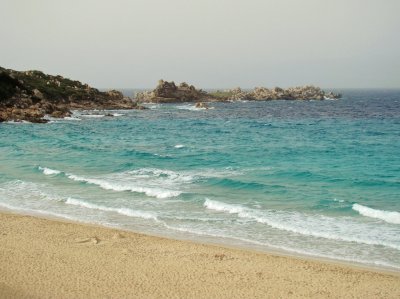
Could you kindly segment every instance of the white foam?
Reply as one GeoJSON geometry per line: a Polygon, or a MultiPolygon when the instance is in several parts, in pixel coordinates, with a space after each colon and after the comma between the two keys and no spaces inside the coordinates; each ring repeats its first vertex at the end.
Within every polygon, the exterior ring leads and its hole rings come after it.
{"type": "Polygon", "coordinates": [[[76,117],[64,117],[63,120],[76,121],[81,121],[81,119],[76,117]]]}
{"type": "Polygon", "coordinates": [[[114,113],[112,114],[115,118],[116,117],[124,116],[124,114],[120,113],[114,113]]]}
{"type": "Polygon", "coordinates": [[[380,266],[397,269],[400,269],[398,265],[379,260],[366,260],[350,257],[351,258],[329,254],[326,254],[313,250],[308,251],[297,248],[293,248],[285,246],[280,245],[276,245],[265,242],[260,242],[256,240],[245,238],[239,237],[210,230],[205,231],[193,228],[185,227],[180,227],[172,226],[165,224],[163,225],[169,229],[185,233],[193,234],[201,236],[209,237],[218,238],[218,240],[224,239],[231,240],[236,240],[242,243],[252,244],[258,246],[277,249],[302,255],[309,256],[324,258],[335,260],[339,260],[356,263],[373,265],[380,266]]]}
{"type": "Polygon", "coordinates": [[[178,144],[173,147],[180,149],[178,148],[181,148],[185,147],[185,146],[181,144],[178,144]]]}
{"type": "Polygon", "coordinates": [[[182,110],[197,111],[201,110],[205,110],[208,108],[202,107],[197,107],[194,105],[186,104],[188,105],[184,105],[176,106],[177,109],[182,110]]]}
{"type": "Polygon", "coordinates": [[[147,219],[151,219],[157,221],[158,221],[157,216],[154,214],[149,212],[134,210],[127,208],[118,208],[108,207],[91,203],[90,203],[80,200],[72,198],[68,198],[65,203],[68,204],[82,207],[90,209],[94,209],[104,211],[111,212],[115,212],[119,214],[131,217],[147,219]]]}
{"type": "Polygon", "coordinates": [[[389,223],[396,224],[400,224],[400,214],[399,212],[391,211],[387,211],[370,208],[356,203],[352,205],[352,209],[358,212],[362,215],[368,217],[379,219],[389,223]]]}
{"type": "Polygon", "coordinates": [[[207,209],[224,212],[227,212],[231,214],[238,213],[243,213],[245,210],[245,208],[239,205],[237,205],[229,204],[211,200],[207,198],[205,199],[204,205],[207,209]]]}
{"type": "Polygon", "coordinates": [[[6,121],[5,123],[10,124],[32,124],[31,122],[24,120],[19,121],[11,120],[10,121],[6,121]]]}
{"type": "Polygon", "coordinates": [[[61,173],[61,171],[52,169],[45,167],[40,167],[40,166],[37,168],[43,172],[43,174],[48,175],[56,175],[61,173]]]}
{"type": "Polygon", "coordinates": [[[149,168],[143,168],[135,170],[116,173],[112,173],[99,175],[78,175],[48,168],[40,167],[45,175],[54,175],[62,173],[68,178],[72,180],[89,184],[96,185],[106,190],[110,190],[122,192],[127,191],[143,193],[149,196],[161,199],[169,198],[178,196],[184,192],[188,185],[198,180],[214,177],[224,177],[238,174],[238,172],[230,169],[219,170],[209,169],[204,169],[193,171],[175,171],[163,169],[149,168]]]}
{"type": "Polygon", "coordinates": [[[31,182],[27,182],[19,180],[10,181],[1,185],[5,188],[0,188],[0,196],[4,196],[5,199],[29,200],[37,201],[38,199],[43,202],[48,201],[62,201],[63,197],[54,192],[53,190],[49,189],[47,185],[43,184],[39,184],[31,182]]]}
{"type": "Polygon", "coordinates": [[[333,201],[341,203],[342,203],[346,202],[342,199],[338,199],[334,198],[333,201]]]}
{"type": "Polygon", "coordinates": [[[63,214],[53,212],[46,210],[35,209],[31,209],[23,207],[13,206],[15,205],[10,205],[6,203],[0,202],[0,206],[1,206],[9,210],[11,210],[26,213],[31,215],[34,214],[39,214],[57,217],[58,218],[62,218],[74,221],[83,222],[82,219],[75,217],[63,214]]]}
{"type": "Polygon", "coordinates": [[[231,214],[237,214],[238,217],[247,219],[264,224],[276,229],[283,230],[297,234],[321,238],[366,244],[371,245],[378,245],[400,250],[400,236],[395,228],[387,227],[383,228],[372,224],[357,222],[348,217],[339,217],[335,218],[322,215],[308,215],[297,212],[266,210],[257,210],[238,205],[229,204],[217,201],[206,199],[203,206],[208,209],[231,214]]]}
{"type": "Polygon", "coordinates": [[[89,178],[75,175],[71,174],[66,174],[67,177],[73,180],[87,183],[96,185],[106,190],[121,191],[128,191],[142,193],[146,194],[148,196],[155,197],[161,199],[178,196],[182,193],[181,191],[164,189],[160,188],[145,187],[139,186],[134,182],[130,181],[117,181],[112,179],[100,178],[89,178]]]}
{"type": "Polygon", "coordinates": [[[93,118],[101,118],[106,116],[103,114],[83,114],[79,116],[82,116],[80,117],[93,118]]]}

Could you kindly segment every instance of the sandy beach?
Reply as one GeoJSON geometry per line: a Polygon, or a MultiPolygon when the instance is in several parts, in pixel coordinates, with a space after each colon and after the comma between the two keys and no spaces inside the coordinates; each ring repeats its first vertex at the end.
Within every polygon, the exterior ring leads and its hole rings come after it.
{"type": "Polygon", "coordinates": [[[6,213],[2,212],[0,216],[1,229],[0,238],[0,298],[297,298],[400,298],[400,275],[396,273],[387,273],[324,262],[275,255],[167,239],[107,228],[6,213]]]}

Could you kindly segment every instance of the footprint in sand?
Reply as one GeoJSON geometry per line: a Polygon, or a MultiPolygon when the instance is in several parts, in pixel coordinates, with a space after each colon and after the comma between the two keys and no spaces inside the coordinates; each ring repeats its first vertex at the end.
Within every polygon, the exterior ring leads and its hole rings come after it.
{"type": "Polygon", "coordinates": [[[89,242],[94,244],[98,244],[100,241],[100,239],[96,237],[91,237],[91,238],[75,239],[75,243],[89,243],[89,242]]]}

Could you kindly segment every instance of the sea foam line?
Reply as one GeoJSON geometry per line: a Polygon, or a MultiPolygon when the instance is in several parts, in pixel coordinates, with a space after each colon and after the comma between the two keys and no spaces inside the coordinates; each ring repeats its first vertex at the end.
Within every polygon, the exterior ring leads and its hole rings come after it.
{"type": "Polygon", "coordinates": [[[256,240],[218,233],[213,232],[209,231],[204,231],[191,228],[179,227],[171,226],[164,223],[164,226],[169,229],[185,233],[193,234],[201,236],[212,237],[220,239],[228,239],[264,247],[271,248],[278,250],[281,250],[298,254],[305,256],[310,256],[330,259],[335,260],[339,260],[356,263],[373,265],[396,269],[400,269],[399,265],[388,263],[384,261],[376,260],[373,261],[334,255],[326,254],[320,252],[303,250],[299,248],[294,248],[285,246],[277,245],[265,242],[260,242],[256,240]]]}
{"type": "Polygon", "coordinates": [[[133,185],[132,182],[119,182],[110,180],[95,178],[88,178],[75,175],[71,174],[66,174],[67,177],[72,180],[86,183],[96,185],[106,190],[121,191],[128,191],[142,193],[146,194],[148,196],[155,197],[161,199],[178,196],[182,193],[181,191],[156,188],[144,187],[133,185]]]}
{"type": "Polygon", "coordinates": [[[51,168],[43,167],[40,166],[37,168],[43,172],[43,174],[48,175],[57,175],[61,173],[61,171],[52,169],[51,168]]]}
{"type": "Polygon", "coordinates": [[[340,219],[319,215],[307,215],[296,212],[290,212],[266,210],[255,210],[239,205],[225,203],[213,200],[207,198],[204,203],[204,207],[208,209],[231,214],[236,214],[240,218],[249,219],[269,226],[276,229],[283,230],[294,233],[314,237],[373,245],[378,245],[400,250],[400,238],[397,231],[388,227],[381,229],[371,225],[358,223],[348,219],[340,219]]]}
{"type": "Polygon", "coordinates": [[[95,204],[72,198],[68,198],[65,203],[71,205],[78,206],[90,209],[94,209],[103,211],[120,213],[119,214],[131,217],[147,219],[151,219],[155,221],[158,221],[157,216],[152,213],[149,212],[133,210],[128,208],[113,208],[95,204]]]}
{"type": "Polygon", "coordinates": [[[112,173],[94,176],[83,176],[70,173],[41,166],[37,167],[43,172],[43,174],[48,176],[62,174],[67,178],[78,182],[82,182],[98,186],[103,189],[107,190],[111,190],[119,192],[127,191],[143,193],[151,197],[155,197],[161,199],[176,197],[183,193],[185,185],[191,184],[196,181],[214,177],[222,177],[236,175],[240,174],[237,171],[225,169],[221,170],[209,169],[204,169],[196,171],[181,171],[179,172],[170,170],[151,168],[144,168],[116,173],[112,173]]]}
{"type": "Polygon", "coordinates": [[[138,184],[165,185],[175,187],[179,183],[187,182],[191,181],[194,177],[181,175],[171,171],[166,171],[155,169],[140,169],[136,171],[130,171],[122,173],[108,175],[110,177],[103,177],[91,178],[63,172],[59,170],[39,166],[38,169],[42,171],[44,175],[57,175],[62,173],[69,179],[79,182],[96,185],[103,189],[107,190],[120,191],[118,192],[128,191],[147,194],[145,195],[162,199],[179,196],[182,192],[178,190],[172,190],[164,188],[160,188],[151,186],[138,186],[138,184]]]}
{"type": "Polygon", "coordinates": [[[387,211],[375,209],[355,203],[354,205],[353,203],[352,209],[356,211],[360,214],[367,217],[379,219],[389,223],[396,224],[400,224],[400,214],[399,212],[391,211],[387,211]]]}

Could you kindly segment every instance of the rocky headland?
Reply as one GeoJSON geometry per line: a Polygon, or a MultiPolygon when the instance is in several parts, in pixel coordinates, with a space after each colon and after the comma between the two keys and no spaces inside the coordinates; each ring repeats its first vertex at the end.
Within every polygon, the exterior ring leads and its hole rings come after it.
{"type": "Polygon", "coordinates": [[[143,108],[131,99],[123,96],[121,92],[114,90],[102,92],[78,81],[71,80],[60,76],[47,75],[40,71],[17,71],[0,67],[0,122],[9,121],[26,121],[38,123],[43,123],[49,121],[44,117],[47,115],[57,118],[67,117],[71,115],[71,110],[78,109],[83,109],[87,110],[96,109],[139,109],[143,108]]]}
{"type": "Polygon", "coordinates": [[[222,91],[206,92],[202,90],[197,90],[195,87],[184,82],[177,86],[174,82],[168,82],[161,79],[154,90],[142,92],[137,94],[135,100],[140,102],[155,103],[195,102],[237,101],[244,100],[256,101],[281,100],[315,100],[336,99],[341,97],[341,95],[331,92],[327,93],[320,88],[311,85],[296,87],[292,87],[285,89],[277,87],[273,88],[257,87],[250,91],[245,91],[240,88],[231,89],[222,91]]]}

